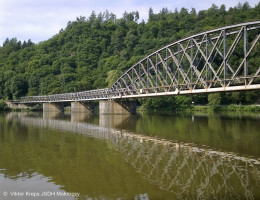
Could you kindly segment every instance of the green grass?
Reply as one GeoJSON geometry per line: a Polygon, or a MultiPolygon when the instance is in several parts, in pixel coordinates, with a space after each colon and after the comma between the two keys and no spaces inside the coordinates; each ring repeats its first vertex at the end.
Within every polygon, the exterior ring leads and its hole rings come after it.
{"type": "Polygon", "coordinates": [[[193,106],[193,111],[207,112],[210,111],[224,111],[241,112],[260,112],[260,106],[254,105],[240,105],[242,104],[237,105],[231,104],[233,105],[218,105],[214,107],[206,105],[197,105],[193,106]]]}

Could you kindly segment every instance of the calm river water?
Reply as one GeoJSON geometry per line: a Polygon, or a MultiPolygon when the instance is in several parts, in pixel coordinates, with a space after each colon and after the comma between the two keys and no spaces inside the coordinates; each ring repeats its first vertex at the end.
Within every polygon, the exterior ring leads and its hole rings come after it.
{"type": "Polygon", "coordinates": [[[122,199],[146,200],[153,199],[260,199],[260,115],[244,115],[170,114],[140,114],[132,116],[122,115],[106,115],[98,116],[79,113],[70,114],[48,113],[9,113],[0,115],[0,199],[122,199]]]}

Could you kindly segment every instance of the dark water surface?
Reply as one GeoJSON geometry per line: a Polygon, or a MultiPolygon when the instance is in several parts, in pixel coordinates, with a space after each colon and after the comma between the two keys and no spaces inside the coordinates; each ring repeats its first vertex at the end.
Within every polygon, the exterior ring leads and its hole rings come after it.
{"type": "Polygon", "coordinates": [[[156,199],[260,199],[260,193],[260,115],[232,115],[182,114],[140,114],[132,116],[122,115],[104,115],[98,116],[79,113],[68,114],[50,113],[9,113],[0,115],[0,199],[156,199]]]}

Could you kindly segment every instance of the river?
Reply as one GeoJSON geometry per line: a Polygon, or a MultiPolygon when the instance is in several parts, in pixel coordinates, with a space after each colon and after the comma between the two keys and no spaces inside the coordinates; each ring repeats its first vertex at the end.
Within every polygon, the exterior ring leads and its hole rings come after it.
{"type": "Polygon", "coordinates": [[[163,199],[260,199],[260,191],[259,187],[260,179],[260,114],[201,114],[175,113],[161,114],[113,115],[89,115],[82,113],[26,113],[25,112],[0,114],[0,199],[89,199],[132,199],[136,200],[163,199]]]}

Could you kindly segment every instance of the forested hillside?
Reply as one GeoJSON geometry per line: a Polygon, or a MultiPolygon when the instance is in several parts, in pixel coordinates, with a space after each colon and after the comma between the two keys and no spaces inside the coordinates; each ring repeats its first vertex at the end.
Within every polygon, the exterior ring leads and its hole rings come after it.
{"type": "MultiPolygon", "coordinates": [[[[35,44],[30,41],[21,42],[15,38],[6,40],[0,48],[0,99],[16,99],[21,96],[32,95],[39,95],[72,92],[100,88],[109,87],[124,71],[146,55],[163,46],[190,35],[222,26],[257,20],[260,20],[260,3],[256,6],[252,8],[248,3],[243,4],[239,4],[235,7],[227,10],[224,4],[218,8],[215,4],[207,10],[199,11],[183,8],[179,11],[170,11],[171,8],[164,8],[157,14],[153,12],[152,8],[148,11],[149,17],[147,22],[139,20],[139,12],[124,13],[123,17],[118,19],[113,13],[106,12],[97,14],[93,12],[90,17],[79,17],[74,21],[68,23],[65,29],[61,29],[59,33],[48,40],[35,44]]],[[[223,94],[226,103],[251,103],[260,92],[234,93],[230,95],[223,94]]],[[[207,96],[196,95],[192,97],[195,103],[207,103],[207,96]]],[[[260,57],[255,60],[260,63],[260,57]]]]}

